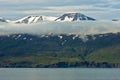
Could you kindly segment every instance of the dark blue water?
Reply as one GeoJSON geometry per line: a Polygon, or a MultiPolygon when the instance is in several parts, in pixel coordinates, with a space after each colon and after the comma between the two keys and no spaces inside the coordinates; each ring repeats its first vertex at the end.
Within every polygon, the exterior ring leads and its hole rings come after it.
{"type": "Polygon", "coordinates": [[[10,68],[5,68],[7,69],[1,68],[0,71],[0,80],[120,80],[120,69],[106,69],[90,68],[12,68],[14,69],[10,68]]]}

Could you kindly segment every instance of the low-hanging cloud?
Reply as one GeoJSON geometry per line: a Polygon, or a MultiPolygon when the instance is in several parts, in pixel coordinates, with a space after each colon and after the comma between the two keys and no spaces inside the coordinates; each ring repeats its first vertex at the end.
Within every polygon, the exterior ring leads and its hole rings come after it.
{"type": "Polygon", "coordinates": [[[6,34],[16,34],[21,33],[36,34],[38,35],[43,34],[47,34],[51,33],[56,34],[70,34],[68,33],[75,34],[85,34],[83,35],[90,34],[98,34],[109,33],[113,33],[120,32],[120,22],[118,21],[82,21],[78,22],[43,22],[32,24],[5,24],[7,23],[3,24],[4,23],[0,24],[0,33],[1,35],[6,34]]]}

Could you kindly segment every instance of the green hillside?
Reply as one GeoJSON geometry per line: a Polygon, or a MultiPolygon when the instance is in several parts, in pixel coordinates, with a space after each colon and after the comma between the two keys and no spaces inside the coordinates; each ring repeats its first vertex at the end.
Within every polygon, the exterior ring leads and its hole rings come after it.
{"type": "Polygon", "coordinates": [[[106,34],[101,34],[91,35],[87,35],[81,38],[81,36],[75,35],[63,35],[65,34],[57,35],[40,35],[20,34],[16,34],[10,35],[0,36],[0,67],[16,67],[21,68],[19,67],[33,68],[37,67],[38,68],[42,68],[47,67],[45,68],[54,67],[58,68],[71,67],[100,67],[98,68],[105,67],[109,68],[116,67],[120,67],[120,33],[114,33],[116,34],[110,33],[106,34]],[[62,38],[58,37],[61,36],[62,36],[62,38]]]}
{"type": "Polygon", "coordinates": [[[116,45],[116,46],[109,47],[98,50],[92,53],[85,58],[89,61],[99,62],[103,62],[116,63],[120,63],[120,45],[116,45]]]}

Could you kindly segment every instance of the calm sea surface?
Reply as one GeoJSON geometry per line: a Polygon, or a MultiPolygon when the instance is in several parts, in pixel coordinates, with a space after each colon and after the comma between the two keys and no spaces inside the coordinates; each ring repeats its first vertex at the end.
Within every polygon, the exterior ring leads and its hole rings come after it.
{"type": "Polygon", "coordinates": [[[106,69],[90,68],[0,68],[0,80],[120,80],[120,69],[106,69]]]}

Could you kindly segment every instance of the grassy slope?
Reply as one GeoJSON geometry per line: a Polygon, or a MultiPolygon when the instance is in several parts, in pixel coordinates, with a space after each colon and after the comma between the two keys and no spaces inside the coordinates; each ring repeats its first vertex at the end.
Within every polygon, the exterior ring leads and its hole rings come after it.
{"type": "Polygon", "coordinates": [[[101,49],[92,53],[85,58],[89,61],[102,62],[116,63],[120,63],[120,45],[116,45],[118,46],[114,46],[101,49]]]}
{"type": "Polygon", "coordinates": [[[25,57],[10,57],[6,59],[5,59],[1,62],[0,63],[1,64],[5,66],[6,65],[8,65],[10,68],[10,64],[14,64],[14,66],[17,65],[15,66],[20,66],[18,65],[23,66],[25,65],[26,68],[27,66],[30,67],[28,66],[35,67],[38,65],[41,65],[42,66],[55,64],[59,62],[65,62],[70,63],[79,62],[82,60],[80,59],[75,57],[71,58],[67,58],[61,57],[63,58],[48,57],[32,56],[27,56],[25,57]]]}

